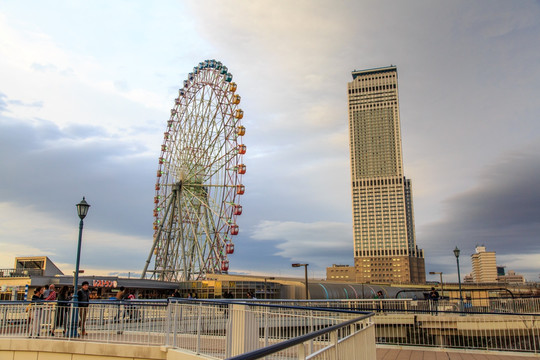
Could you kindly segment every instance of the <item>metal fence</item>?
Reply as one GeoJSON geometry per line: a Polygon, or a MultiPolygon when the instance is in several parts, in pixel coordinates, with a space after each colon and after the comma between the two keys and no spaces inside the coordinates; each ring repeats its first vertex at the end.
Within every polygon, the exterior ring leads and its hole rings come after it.
{"type": "Polygon", "coordinates": [[[291,346],[274,353],[268,359],[328,358],[326,352],[344,351],[354,338],[354,344],[372,344],[372,350],[364,349],[366,353],[375,352],[375,333],[370,314],[332,309],[302,308],[292,306],[253,304],[237,302],[199,301],[142,302],[91,302],[87,308],[67,307],[59,306],[54,302],[31,303],[17,302],[0,302],[0,337],[60,338],[71,341],[82,340],[111,343],[127,343],[171,346],[218,358],[236,356],[321,331],[325,333],[300,345],[291,346]],[[325,332],[333,326],[338,326],[335,330],[325,332]],[[346,323],[350,326],[340,326],[346,323]]]}
{"type": "MultiPolygon", "coordinates": [[[[381,344],[450,348],[515,351],[540,353],[540,314],[494,312],[490,313],[457,312],[442,301],[437,303],[421,302],[415,305],[410,300],[338,301],[273,301],[270,305],[257,302],[235,301],[231,302],[179,300],[168,302],[91,302],[85,315],[80,309],[59,306],[54,302],[36,303],[12,302],[0,302],[0,337],[27,337],[56,338],[114,343],[128,343],[171,346],[218,358],[224,358],[247,353],[259,349],[271,347],[355,320],[355,327],[344,327],[298,344],[293,344],[272,356],[277,359],[301,356],[316,358],[324,353],[336,351],[339,345],[343,349],[346,343],[358,343],[358,336],[365,340],[368,335],[381,344]],[[76,324],[75,317],[86,319],[84,328],[74,329],[71,325],[76,324]],[[357,320],[362,314],[357,310],[373,310],[374,316],[357,320]]],[[[519,306],[525,305],[515,301],[511,305],[519,306]]],[[[508,305],[500,302],[501,307],[508,305]]]]}
{"type": "Polygon", "coordinates": [[[356,299],[322,300],[255,300],[252,302],[296,306],[311,306],[329,308],[377,312],[381,311],[388,312],[430,313],[436,310],[444,312],[454,312],[475,314],[476,313],[505,313],[540,314],[540,298],[506,298],[502,299],[482,299],[476,302],[484,305],[476,305],[465,300],[462,305],[458,299],[442,300],[435,302],[428,300],[400,299],[356,299]]]}
{"type": "Polygon", "coordinates": [[[519,312],[511,313],[514,308],[523,311],[534,308],[536,299],[502,299],[489,305],[498,307],[499,311],[489,308],[470,308],[464,307],[465,311],[459,311],[459,305],[446,301],[418,301],[403,299],[392,299],[384,300],[374,299],[372,300],[278,300],[269,302],[275,304],[370,311],[375,313],[374,320],[376,331],[376,343],[404,346],[417,346],[502,351],[515,351],[540,353],[540,314],[519,312]]]}
{"type": "Polygon", "coordinates": [[[540,323],[540,316],[536,315],[510,314],[488,314],[474,315],[439,313],[438,315],[416,314],[379,313],[373,318],[376,325],[376,344],[407,345],[414,346],[469,349],[503,351],[513,351],[539,353],[540,323]]]}

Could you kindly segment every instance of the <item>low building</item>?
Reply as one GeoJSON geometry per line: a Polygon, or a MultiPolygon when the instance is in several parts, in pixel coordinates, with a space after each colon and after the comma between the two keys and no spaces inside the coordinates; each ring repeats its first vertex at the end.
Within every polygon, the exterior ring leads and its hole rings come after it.
{"type": "Polygon", "coordinates": [[[344,281],[355,282],[356,280],[355,267],[347,265],[343,265],[333,264],[332,267],[326,267],[326,279],[329,281],[344,281]]]}
{"type": "Polygon", "coordinates": [[[511,270],[510,269],[506,275],[498,276],[498,281],[499,283],[508,284],[521,284],[525,283],[525,279],[523,275],[515,273],[515,271],[511,270]]]}
{"type": "MultiPolygon", "coordinates": [[[[42,256],[34,257],[16,257],[15,262],[15,267],[8,269],[0,269],[0,300],[23,300],[30,299],[36,287],[45,285],[54,284],[58,292],[63,285],[69,287],[71,294],[73,290],[73,276],[66,276],[48,257],[42,256]]],[[[100,276],[86,275],[79,276],[78,283],[79,287],[84,280],[89,282],[92,299],[107,299],[115,295],[121,287],[131,290],[140,298],[167,298],[173,291],[178,289],[177,283],[135,278],[124,278],[116,276],[100,276]]]]}

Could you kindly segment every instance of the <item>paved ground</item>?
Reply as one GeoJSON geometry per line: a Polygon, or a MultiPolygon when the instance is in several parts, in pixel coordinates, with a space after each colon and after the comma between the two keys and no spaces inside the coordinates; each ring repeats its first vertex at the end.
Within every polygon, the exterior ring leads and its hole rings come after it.
{"type": "Polygon", "coordinates": [[[471,351],[467,352],[460,351],[432,349],[433,350],[411,349],[390,348],[382,347],[377,347],[377,360],[459,360],[515,360],[536,359],[540,359],[540,355],[528,354],[517,354],[507,353],[495,354],[492,352],[471,351]]]}

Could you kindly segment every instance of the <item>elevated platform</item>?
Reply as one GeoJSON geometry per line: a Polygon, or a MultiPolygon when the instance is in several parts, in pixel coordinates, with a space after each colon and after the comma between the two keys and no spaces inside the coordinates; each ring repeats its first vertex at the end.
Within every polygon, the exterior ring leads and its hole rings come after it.
{"type": "Polygon", "coordinates": [[[377,360],[463,360],[513,360],[536,359],[540,359],[540,354],[509,352],[501,352],[470,350],[450,349],[426,348],[421,348],[417,347],[413,348],[393,347],[383,346],[377,345],[377,360]]]}

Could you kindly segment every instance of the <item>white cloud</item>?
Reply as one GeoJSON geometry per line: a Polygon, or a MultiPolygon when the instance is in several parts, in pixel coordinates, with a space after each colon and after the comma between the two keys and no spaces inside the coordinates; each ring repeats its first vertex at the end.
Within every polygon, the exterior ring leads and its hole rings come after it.
{"type": "MultiPolygon", "coordinates": [[[[73,271],[75,262],[78,236],[78,218],[75,211],[75,205],[71,210],[69,219],[61,219],[41,211],[37,211],[31,206],[16,206],[12,203],[0,203],[0,235],[2,252],[0,258],[0,267],[7,268],[12,268],[15,256],[47,256],[61,268],[66,274],[73,271]]],[[[86,226],[83,230],[81,261],[81,268],[88,269],[100,274],[110,273],[115,271],[132,272],[141,271],[143,262],[150,248],[153,239],[139,236],[131,236],[110,232],[96,230],[92,227],[91,216],[88,217],[86,226]],[[134,260],[134,255],[139,257],[134,260]]]]}
{"type": "Polygon", "coordinates": [[[329,222],[316,222],[312,223],[269,221],[262,221],[252,231],[251,238],[262,241],[273,241],[277,243],[276,246],[277,251],[275,254],[294,261],[311,261],[320,265],[323,264],[322,259],[352,259],[352,231],[350,225],[345,223],[329,222]]]}

